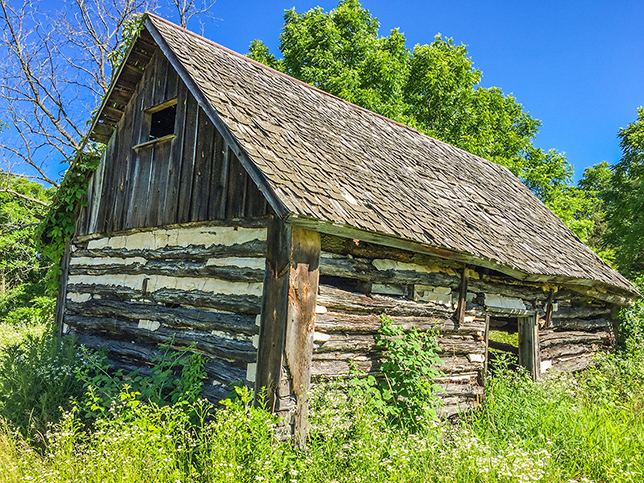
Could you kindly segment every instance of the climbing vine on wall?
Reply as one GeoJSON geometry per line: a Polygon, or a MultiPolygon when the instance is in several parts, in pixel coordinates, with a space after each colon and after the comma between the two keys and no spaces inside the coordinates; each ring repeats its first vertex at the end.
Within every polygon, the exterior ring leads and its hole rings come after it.
{"type": "Polygon", "coordinates": [[[53,292],[57,291],[58,278],[60,274],[59,262],[64,251],[65,243],[74,234],[76,213],[79,208],[86,205],[87,201],[85,196],[87,192],[90,176],[98,166],[100,161],[100,151],[79,153],[68,169],[51,204],[48,212],[38,228],[37,233],[38,248],[42,256],[46,258],[51,265],[46,277],[49,289],[53,292]]]}

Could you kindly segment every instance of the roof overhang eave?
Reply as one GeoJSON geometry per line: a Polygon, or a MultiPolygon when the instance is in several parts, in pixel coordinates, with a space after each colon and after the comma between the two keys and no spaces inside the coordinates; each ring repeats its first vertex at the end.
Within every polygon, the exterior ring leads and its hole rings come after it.
{"type": "Polygon", "coordinates": [[[562,275],[534,274],[509,265],[503,264],[495,260],[466,253],[402,238],[395,235],[360,229],[350,225],[318,219],[293,213],[289,213],[285,219],[288,224],[326,234],[356,239],[367,242],[450,260],[465,265],[478,266],[494,270],[524,282],[535,284],[550,284],[564,286],[569,289],[611,304],[623,306],[632,305],[633,299],[642,296],[634,286],[632,291],[596,280],[562,275]]]}

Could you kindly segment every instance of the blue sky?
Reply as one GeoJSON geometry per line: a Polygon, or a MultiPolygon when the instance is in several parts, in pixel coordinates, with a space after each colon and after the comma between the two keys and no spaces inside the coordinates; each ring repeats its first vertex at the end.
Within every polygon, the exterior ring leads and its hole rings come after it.
{"type": "MultiPolygon", "coordinates": [[[[644,104],[644,0],[618,1],[503,1],[499,0],[405,1],[365,0],[362,5],[381,21],[381,36],[398,27],[406,36],[409,47],[430,42],[439,33],[467,45],[475,67],[483,71],[483,87],[498,86],[505,94],[512,93],[526,110],[544,122],[535,144],[545,149],[553,148],[565,152],[575,168],[575,180],[582,176],[584,168],[605,160],[612,164],[621,158],[616,132],[637,118],[637,107],[644,104]]],[[[215,19],[200,26],[197,22],[190,24],[190,28],[225,46],[245,54],[252,39],[262,39],[275,54],[279,54],[278,45],[284,10],[292,8],[301,13],[319,5],[327,11],[335,7],[338,1],[252,0],[218,0],[211,11],[215,19]]]]}

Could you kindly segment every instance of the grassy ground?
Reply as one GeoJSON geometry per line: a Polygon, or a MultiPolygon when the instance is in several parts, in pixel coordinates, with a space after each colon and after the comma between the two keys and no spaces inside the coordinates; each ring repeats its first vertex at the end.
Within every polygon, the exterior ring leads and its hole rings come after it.
{"type": "Polygon", "coordinates": [[[277,422],[268,412],[250,406],[251,394],[240,388],[236,399],[223,404],[218,412],[199,400],[166,405],[142,403],[134,391],[125,387],[107,409],[94,399],[96,418],[86,418],[93,400],[84,398],[73,373],[80,360],[66,348],[58,349],[43,327],[25,327],[0,327],[0,459],[0,482],[34,481],[105,482],[179,482],[197,481],[226,482],[427,482],[644,482],[644,351],[635,344],[618,356],[607,356],[598,361],[597,367],[578,376],[554,377],[535,384],[523,375],[500,369],[488,383],[486,401],[481,410],[464,417],[458,425],[427,420],[413,431],[387,421],[367,386],[355,384],[349,398],[338,398],[334,390],[321,390],[312,398],[311,439],[305,452],[276,437],[277,422]],[[79,403],[58,408],[68,394],[76,392],[79,403]]]}

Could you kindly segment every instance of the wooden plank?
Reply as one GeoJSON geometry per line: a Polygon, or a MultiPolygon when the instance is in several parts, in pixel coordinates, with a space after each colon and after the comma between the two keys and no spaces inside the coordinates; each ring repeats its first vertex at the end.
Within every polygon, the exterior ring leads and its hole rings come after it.
{"type": "Polygon", "coordinates": [[[256,403],[266,405],[269,410],[274,411],[277,403],[277,392],[280,383],[288,308],[291,243],[291,228],[274,215],[269,218],[267,237],[266,269],[263,290],[259,343],[255,391],[256,403]]]}
{"type": "Polygon", "coordinates": [[[119,263],[95,265],[84,265],[74,264],[70,269],[70,275],[103,275],[116,274],[131,275],[135,274],[162,275],[177,277],[214,278],[229,281],[256,282],[262,282],[264,278],[264,269],[258,269],[228,265],[209,264],[205,261],[179,260],[152,260],[142,263],[133,263],[125,265],[119,263]]]}
{"type": "Polygon", "coordinates": [[[149,202],[149,196],[150,182],[153,166],[152,160],[153,148],[143,148],[137,152],[137,160],[134,173],[132,177],[131,200],[127,212],[127,221],[124,228],[136,228],[145,226],[146,216],[150,209],[149,202]]]}
{"type": "Polygon", "coordinates": [[[158,106],[169,100],[166,96],[166,85],[168,69],[168,59],[159,51],[155,59],[154,89],[151,106],[158,106]]]}
{"type": "Polygon", "coordinates": [[[203,221],[208,219],[211,175],[213,151],[213,141],[215,134],[215,130],[214,126],[202,109],[199,109],[198,120],[197,122],[198,126],[194,158],[194,169],[191,204],[190,215],[190,221],[203,221]]]}
{"type": "Polygon", "coordinates": [[[146,18],[145,25],[146,29],[164,54],[168,57],[169,62],[175,69],[192,94],[204,108],[210,119],[223,136],[225,140],[271,205],[272,209],[280,218],[285,219],[289,212],[267,181],[263,173],[251,160],[216,111],[210,104],[194,80],[169,46],[167,42],[150,20],[146,18]]]}
{"type": "Polygon", "coordinates": [[[182,305],[196,307],[209,308],[243,314],[259,314],[262,302],[261,297],[253,295],[239,294],[221,294],[197,290],[160,289],[154,292],[146,292],[122,286],[77,283],[68,285],[68,292],[85,293],[120,301],[137,301],[154,302],[159,304],[182,305]]]}
{"type": "Polygon", "coordinates": [[[229,161],[229,175],[227,185],[226,218],[229,219],[240,218],[244,216],[247,177],[246,172],[236,156],[233,154],[229,161]]]}
{"type": "Polygon", "coordinates": [[[537,315],[525,317],[518,317],[519,349],[519,364],[526,368],[528,372],[535,381],[540,377],[540,362],[539,339],[537,319],[537,315]]]}
{"type": "Polygon", "coordinates": [[[212,220],[225,219],[226,207],[226,193],[228,174],[228,152],[221,134],[215,128],[213,147],[213,166],[210,178],[210,193],[208,207],[208,219],[212,220]]]}
{"type": "Polygon", "coordinates": [[[192,95],[188,95],[186,105],[185,125],[183,137],[183,144],[181,169],[179,191],[177,216],[179,224],[191,221],[190,216],[191,202],[192,204],[194,170],[196,135],[198,126],[199,108],[196,101],[192,95]]]}
{"type": "MultiPolygon", "coordinates": [[[[179,80],[178,75],[176,71],[168,61],[167,64],[167,73],[166,86],[165,99],[172,99],[178,96],[178,92],[179,80]]],[[[185,90],[185,84],[184,87],[185,90]]]]}
{"type": "Polygon", "coordinates": [[[296,446],[301,448],[306,446],[308,431],[307,415],[308,409],[308,392],[310,388],[311,374],[311,366],[319,274],[320,246],[320,233],[293,227],[292,231],[287,322],[285,340],[285,362],[290,379],[296,405],[294,417],[294,434],[296,446]]]}
{"type": "Polygon", "coordinates": [[[177,109],[174,130],[177,136],[171,144],[171,148],[167,170],[167,174],[166,187],[162,211],[162,215],[159,221],[160,226],[174,224],[178,222],[177,216],[182,160],[183,143],[186,118],[187,95],[189,95],[182,82],[181,85],[175,86],[175,93],[177,100],[177,109]]]}
{"type": "Polygon", "coordinates": [[[67,293],[67,286],[69,271],[69,264],[71,256],[71,240],[67,240],[65,244],[64,251],[60,261],[60,268],[61,272],[59,276],[59,285],[55,310],[55,321],[58,335],[62,337],[62,330],[63,326],[67,293]]]}
{"type": "Polygon", "coordinates": [[[548,298],[546,303],[545,316],[544,324],[544,328],[548,328],[552,326],[553,306],[553,289],[549,290],[548,298]]]}
{"type": "MultiPolygon", "coordinates": [[[[442,334],[455,334],[480,336],[484,333],[485,327],[484,321],[479,318],[467,318],[462,325],[457,325],[450,314],[438,312],[427,316],[389,316],[395,325],[400,325],[406,330],[413,328],[420,330],[428,330],[437,329],[442,334]]],[[[352,314],[326,311],[328,312],[316,314],[316,328],[325,333],[369,334],[377,332],[381,325],[381,318],[377,313],[369,314],[352,314]]]]}
{"type": "Polygon", "coordinates": [[[485,347],[483,377],[484,382],[488,373],[489,351],[489,339],[490,317],[489,312],[486,311],[485,316],[485,330],[484,337],[485,347]]]}
{"type": "Polygon", "coordinates": [[[78,329],[84,332],[107,335],[110,340],[135,340],[139,343],[144,341],[161,345],[171,342],[178,347],[187,347],[194,346],[195,350],[212,356],[249,363],[256,362],[256,350],[250,340],[239,340],[235,338],[229,338],[219,335],[214,335],[210,332],[171,328],[160,325],[154,330],[143,328],[136,322],[121,318],[99,317],[90,317],[79,315],[69,315],[65,320],[71,329],[78,329]]]}
{"type": "Polygon", "coordinates": [[[163,142],[155,145],[153,157],[154,174],[151,178],[150,217],[145,226],[162,226],[166,218],[165,208],[166,206],[166,198],[171,195],[168,191],[170,188],[170,178],[171,154],[173,145],[176,141],[176,139],[169,142],[163,142]]]}
{"type": "Polygon", "coordinates": [[[466,301],[468,286],[468,270],[467,265],[463,267],[459,289],[459,297],[458,304],[455,316],[458,324],[462,324],[464,320],[466,307],[467,302],[466,301]]]}

